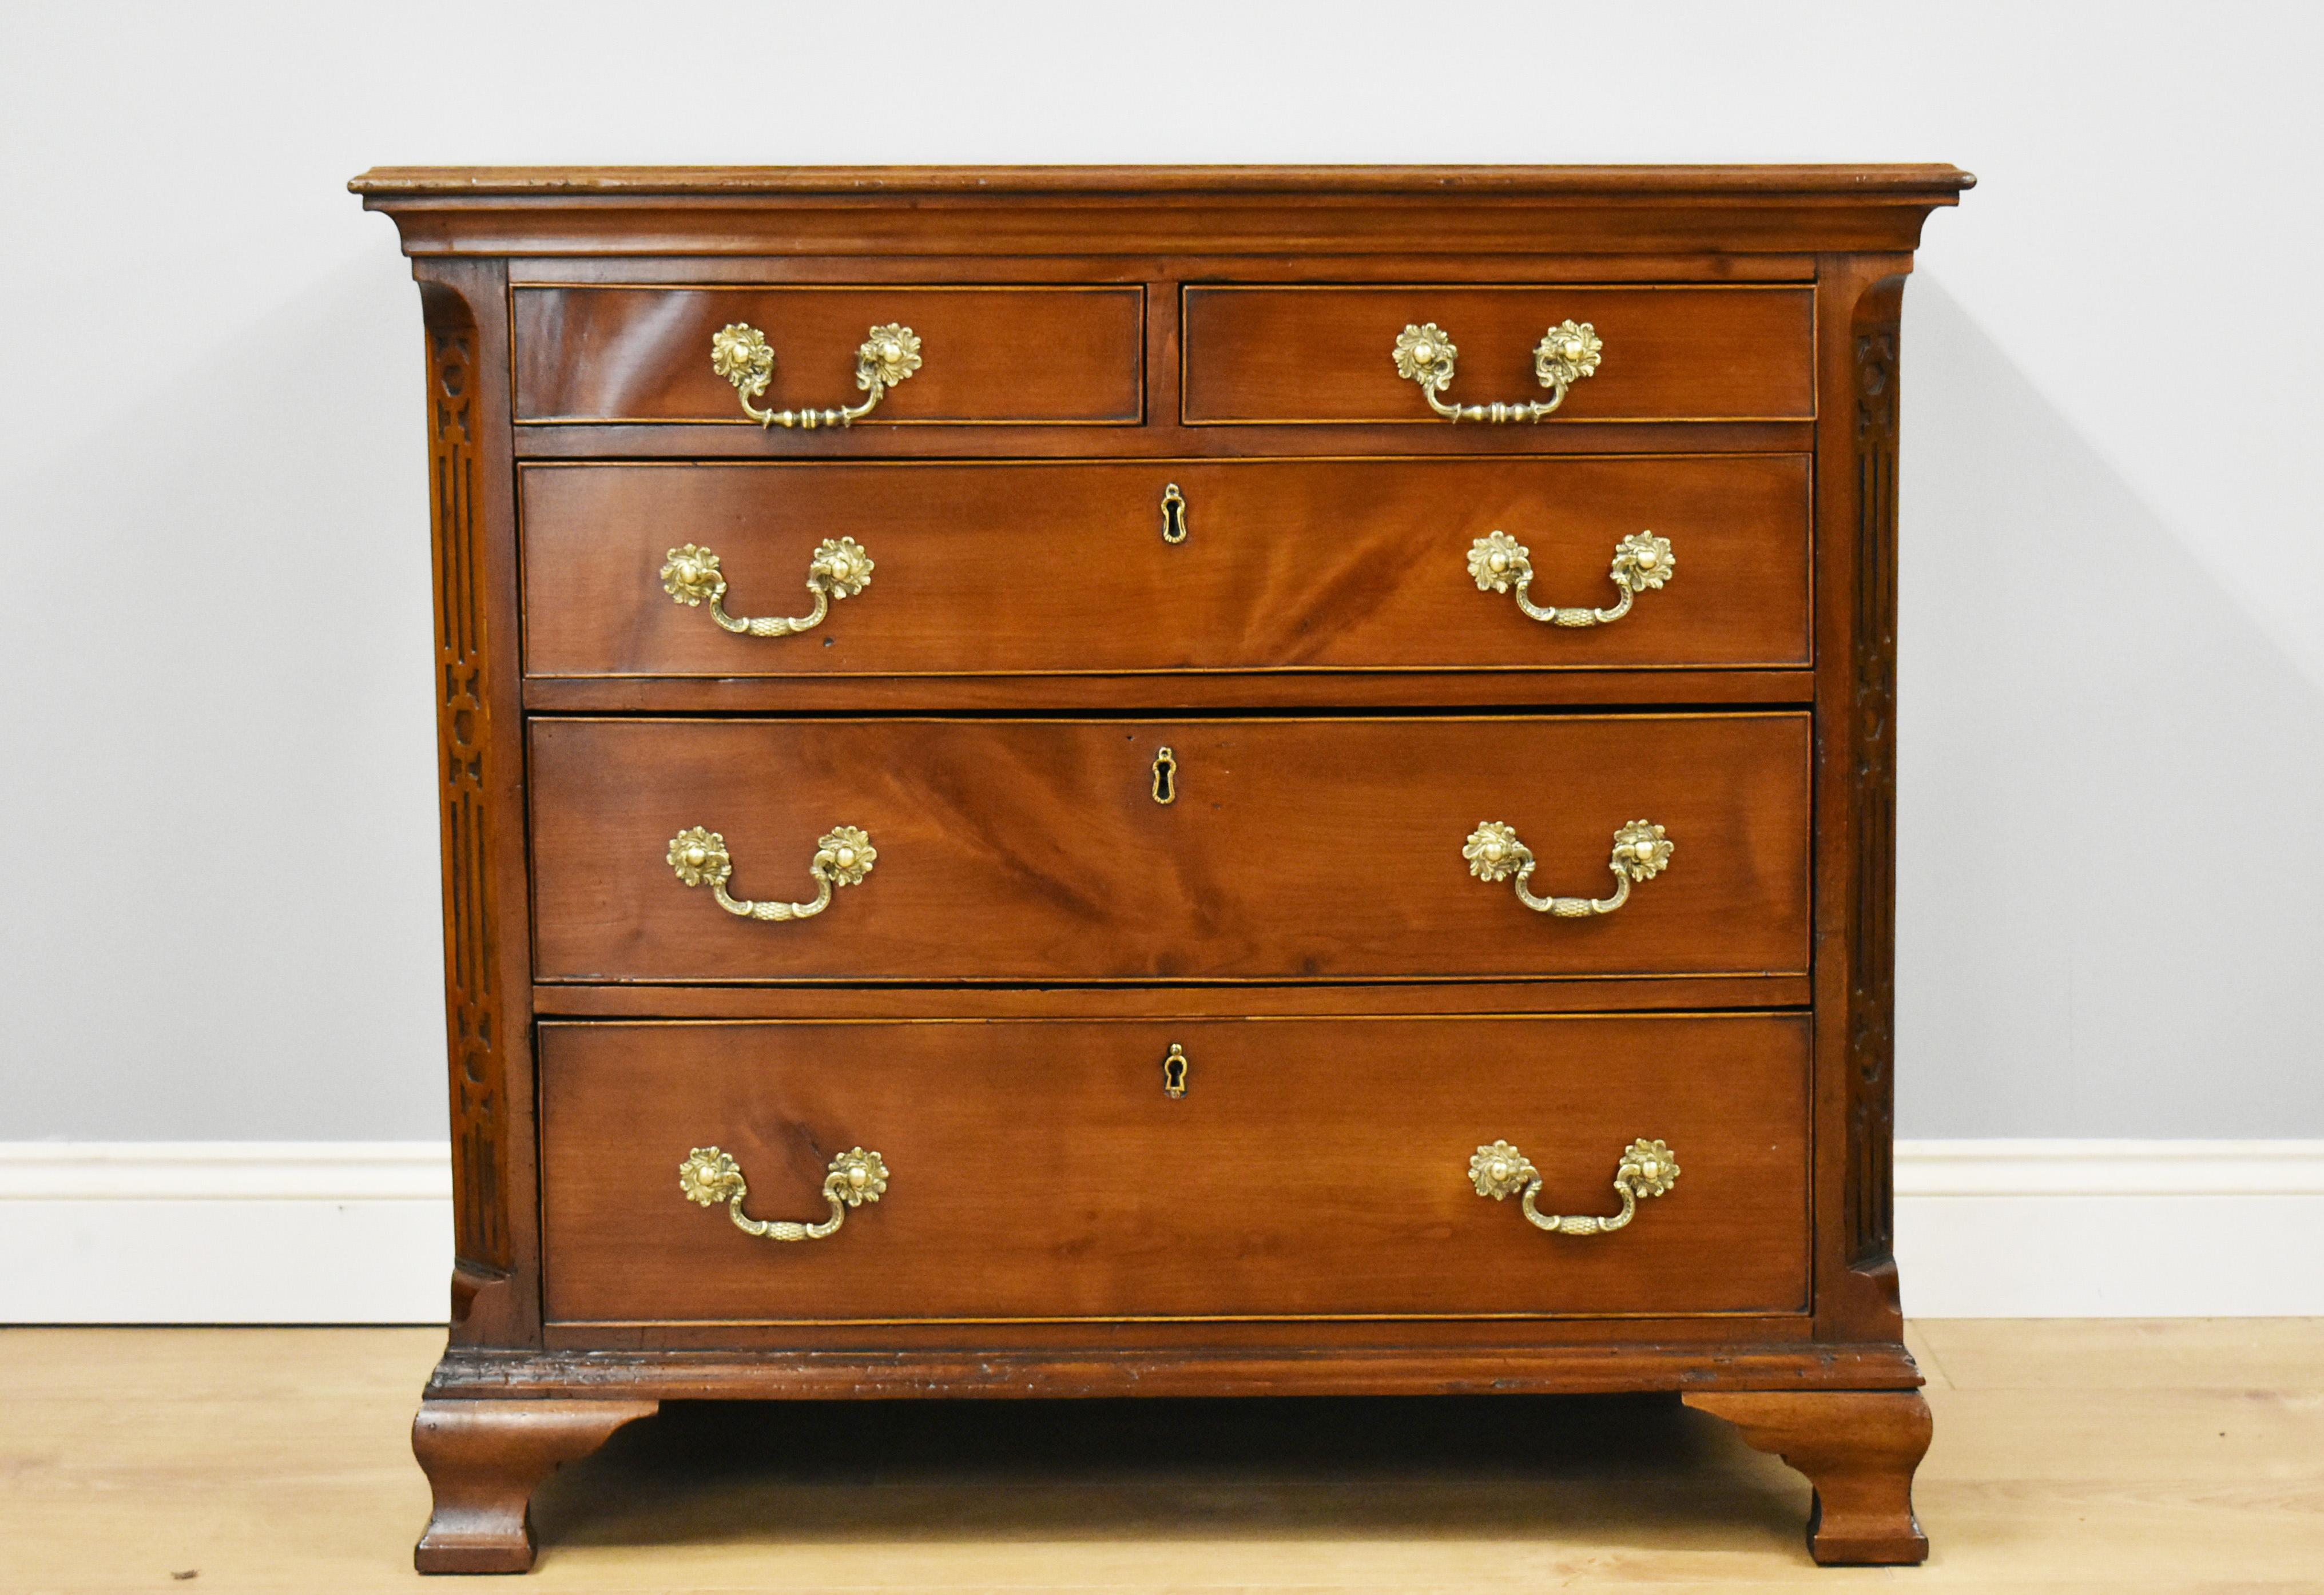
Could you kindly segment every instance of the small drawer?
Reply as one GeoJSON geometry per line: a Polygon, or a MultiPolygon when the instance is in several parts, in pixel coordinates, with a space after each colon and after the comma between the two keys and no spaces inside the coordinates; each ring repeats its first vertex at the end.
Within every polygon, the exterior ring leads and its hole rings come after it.
{"type": "Polygon", "coordinates": [[[964,676],[1172,671],[1803,667],[1809,661],[1809,459],[1788,455],[1206,463],[541,465],[522,470],[527,672],[537,677],[964,676]]]}
{"type": "MultiPolygon", "coordinates": [[[[1447,344],[1455,355],[1437,398],[1447,405],[1528,405],[1550,402],[1560,390],[1544,381],[1540,350],[1568,321],[1590,329],[1583,361],[1595,368],[1567,382],[1554,418],[1577,422],[1803,420],[1815,416],[1813,290],[1796,287],[1336,286],[1188,286],[1183,299],[1183,418],[1187,424],[1444,423],[1418,381],[1401,373],[1398,343],[1406,327],[1435,327],[1418,369],[1441,371],[1447,344]]],[[[1504,439],[1527,428],[1477,424],[1473,433],[1504,439]]]]}
{"type": "Polygon", "coordinates": [[[727,423],[754,426],[733,378],[714,367],[714,342],[727,327],[747,327],[762,338],[772,364],[752,403],[764,411],[827,410],[874,398],[859,355],[879,355],[888,328],[899,329],[891,371],[906,371],[854,424],[1139,424],[1143,419],[1144,290],[1120,286],[835,287],[789,286],[734,288],[532,287],[514,290],[516,419],[534,423],[727,423]]]}
{"type": "Polygon", "coordinates": [[[1806,1300],[1809,1020],[1801,1015],[883,1023],[549,1023],[540,1028],[544,1269],[548,1315],[566,1323],[796,1323],[1798,1313],[1806,1300]],[[1541,1219],[1611,1220],[1558,1233],[1527,1221],[1526,1201],[1541,1219]],[[736,1220],[787,1224],[798,1240],[748,1232],[736,1220]]]}
{"type": "Polygon", "coordinates": [[[530,727],[536,972],[545,981],[1119,981],[1803,973],[1808,961],[1809,716],[1781,714],[1164,720],[539,719],[530,727]]]}

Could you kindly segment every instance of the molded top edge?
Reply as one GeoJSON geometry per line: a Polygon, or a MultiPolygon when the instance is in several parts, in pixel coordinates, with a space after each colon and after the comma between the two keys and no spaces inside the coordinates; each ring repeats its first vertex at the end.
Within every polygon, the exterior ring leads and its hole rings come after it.
{"type": "Polygon", "coordinates": [[[420,198],[476,196],[564,198],[576,196],[829,197],[896,195],[1118,195],[1340,193],[1365,196],[1467,194],[1508,197],[1596,196],[1767,198],[1894,196],[1944,205],[1975,183],[1974,176],[1947,163],[1841,165],[1370,166],[1359,165],[764,167],[376,167],[350,180],[350,190],[365,196],[420,198]]]}

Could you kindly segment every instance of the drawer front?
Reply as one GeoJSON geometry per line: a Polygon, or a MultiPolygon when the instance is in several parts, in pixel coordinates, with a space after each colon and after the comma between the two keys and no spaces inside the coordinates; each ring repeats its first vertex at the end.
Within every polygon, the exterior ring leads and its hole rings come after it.
{"type": "Polygon", "coordinates": [[[770,381],[756,402],[762,410],[824,409],[862,403],[856,354],[874,327],[906,326],[919,338],[920,366],[886,391],[859,424],[1139,424],[1143,411],[1144,290],[1120,287],[796,287],[733,289],[530,287],[514,291],[517,419],[532,422],[724,422],[752,426],[733,384],[712,367],[713,337],[729,324],[746,324],[762,334],[774,357],[770,381]]]}
{"type": "MultiPolygon", "coordinates": [[[[1572,381],[1556,417],[1577,421],[1807,419],[1815,414],[1812,291],[1807,288],[1477,286],[1320,287],[1189,287],[1184,290],[1183,418],[1188,424],[1409,422],[1444,425],[1416,383],[1399,374],[1394,352],[1406,326],[1434,324],[1457,350],[1452,378],[1440,397],[1457,404],[1529,403],[1551,398],[1536,373],[1536,351],[1549,329],[1571,321],[1591,325],[1602,345],[1593,373],[1572,381]]],[[[1529,427],[1476,425],[1471,430],[1504,446],[1525,437],[1529,427]]]]}
{"type": "Polygon", "coordinates": [[[1803,714],[1714,715],[1147,721],[540,719],[530,728],[537,973],[546,980],[1281,980],[1700,973],[1799,973],[1808,967],[1809,718],[1803,714]],[[1641,819],[1663,825],[1674,854],[1611,911],[1573,918],[1526,907],[1511,880],[1472,874],[1515,868],[1518,843],[1538,860],[1529,890],[1607,900],[1623,892],[1609,864],[1618,829],[1641,819]],[[723,848],[732,899],[814,904],[818,840],[842,825],[861,828],[876,855],[871,872],[811,917],[769,923],[722,910],[712,890],[723,848]],[[1489,857],[1469,845],[1485,821],[1513,829],[1489,857]],[[674,842],[696,826],[724,841],[674,842]]]}
{"type": "Polygon", "coordinates": [[[1024,465],[791,464],[540,466],[522,472],[528,670],[538,677],[950,675],[1261,669],[1805,666],[1809,659],[1809,461],[1792,456],[1024,465]],[[807,585],[824,543],[851,539],[872,561],[869,582],[833,603],[807,585]],[[680,544],[717,556],[718,609],[667,568],[680,544]],[[1532,576],[1522,601],[1541,608],[1588,608],[1601,623],[1557,625],[1524,613],[1509,564],[1519,547],[1532,576]],[[726,630],[716,618],[804,617],[819,606],[828,612],[805,631],[769,636],[726,630]],[[1612,574],[1635,539],[1666,567],[1638,581],[1629,605],[1612,574]],[[1477,565],[1504,549],[1501,570],[1477,565]]]}
{"type": "Polygon", "coordinates": [[[1803,1016],[953,1023],[548,1024],[540,1032],[547,1310],[564,1321],[848,1320],[1756,1313],[1801,1311],[1806,1295],[1809,1023],[1803,1016]],[[740,1210],[755,1221],[827,1222],[830,1160],[858,1148],[880,1155],[886,1187],[822,1238],[788,1242],[742,1231],[717,1186],[706,1209],[681,1192],[680,1165],[712,1146],[732,1157],[746,1189],[740,1210]],[[1664,1141],[1650,1185],[1680,1169],[1660,1195],[1633,1185],[1631,1222],[1602,1234],[1546,1233],[1523,1216],[1524,1166],[1539,1173],[1538,1212],[1619,1218],[1617,1168],[1638,1139],[1664,1141]],[[1501,1200],[1479,1196],[1471,1160],[1496,1141],[1508,1144],[1501,1200]],[[1174,1044],[1184,1056],[1183,1096],[1167,1094],[1164,1062],[1174,1044]]]}

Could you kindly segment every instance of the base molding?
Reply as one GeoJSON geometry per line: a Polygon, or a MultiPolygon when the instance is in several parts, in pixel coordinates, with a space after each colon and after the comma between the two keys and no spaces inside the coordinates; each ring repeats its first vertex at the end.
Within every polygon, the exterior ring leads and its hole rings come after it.
{"type": "MultiPolygon", "coordinates": [[[[449,1157],[444,1142],[238,1143],[0,1142],[0,1323],[444,1323],[452,1259],[449,1157]]],[[[2181,1141],[1900,1141],[1896,1151],[1896,1250],[1907,1313],[1923,1317],[2324,1315],[2324,1140],[2181,1141]]]]}
{"type": "Polygon", "coordinates": [[[1812,1391],[1912,1388],[1923,1378],[1903,1345],[1799,1343],[1769,1346],[1582,1344],[1536,1347],[1349,1349],[1311,1352],[1108,1347],[981,1354],[952,1351],[497,1351],[454,1348],[441,1360],[426,1392],[431,1401],[586,1397],[686,1399],[891,1398],[1551,1394],[1657,1390],[1812,1391]]]}

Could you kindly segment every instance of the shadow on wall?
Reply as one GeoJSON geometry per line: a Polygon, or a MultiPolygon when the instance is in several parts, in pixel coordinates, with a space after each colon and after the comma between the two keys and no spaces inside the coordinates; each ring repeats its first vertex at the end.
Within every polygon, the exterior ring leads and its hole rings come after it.
{"type": "Polygon", "coordinates": [[[2312,1137],[2324,1132],[2324,840],[2315,814],[2324,785],[2324,696],[1954,300],[1923,275],[1907,287],[1904,332],[1898,948],[1899,1135],[1909,1137],[2312,1137]]]}

